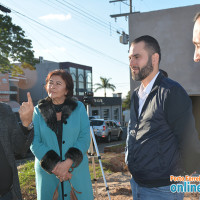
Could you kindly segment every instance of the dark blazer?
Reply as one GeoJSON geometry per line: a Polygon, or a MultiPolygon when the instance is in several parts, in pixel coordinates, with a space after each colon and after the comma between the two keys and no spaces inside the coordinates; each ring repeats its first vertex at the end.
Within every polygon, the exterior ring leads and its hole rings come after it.
{"type": "Polygon", "coordinates": [[[20,127],[14,114],[11,109],[7,104],[0,102],[0,141],[3,147],[6,156],[9,163],[12,168],[13,172],[13,187],[12,192],[15,200],[20,200],[22,199],[19,182],[17,168],[15,160],[14,153],[23,155],[22,154],[27,151],[32,141],[33,137],[33,129],[27,134],[24,133],[20,127]]]}

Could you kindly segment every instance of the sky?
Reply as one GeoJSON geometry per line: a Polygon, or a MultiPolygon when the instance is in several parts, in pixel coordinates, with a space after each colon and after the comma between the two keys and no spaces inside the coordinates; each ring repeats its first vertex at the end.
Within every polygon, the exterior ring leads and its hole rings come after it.
{"type": "MultiPolygon", "coordinates": [[[[129,44],[125,45],[119,42],[119,37],[123,31],[128,34],[128,19],[125,17],[120,17],[116,19],[110,17],[111,14],[129,13],[129,0],[121,2],[109,3],[109,0],[1,0],[0,4],[11,9],[12,12],[9,14],[12,18],[14,24],[19,25],[25,32],[26,38],[31,39],[36,58],[41,56],[46,60],[58,62],[72,62],[84,65],[91,66],[93,71],[93,88],[96,89],[95,84],[100,82],[100,77],[110,78],[110,82],[116,86],[114,93],[122,93],[122,97],[125,97],[130,89],[130,75],[128,57],[129,44]]],[[[166,1],[156,0],[133,0],[132,10],[135,12],[146,12],[170,8],[199,4],[199,0],[170,0],[166,1]]],[[[94,93],[94,96],[104,96],[104,91],[100,90],[94,93]]],[[[112,96],[113,90],[107,90],[107,96],[112,96]]]]}

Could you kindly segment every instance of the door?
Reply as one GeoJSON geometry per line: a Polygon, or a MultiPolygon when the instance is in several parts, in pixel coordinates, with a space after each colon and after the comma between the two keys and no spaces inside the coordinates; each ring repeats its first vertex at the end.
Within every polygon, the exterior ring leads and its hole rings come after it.
{"type": "Polygon", "coordinates": [[[118,135],[118,131],[116,123],[112,121],[110,121],[111,131],[112,132],[111,135],[115,137],[119,136],[118,135]]]}

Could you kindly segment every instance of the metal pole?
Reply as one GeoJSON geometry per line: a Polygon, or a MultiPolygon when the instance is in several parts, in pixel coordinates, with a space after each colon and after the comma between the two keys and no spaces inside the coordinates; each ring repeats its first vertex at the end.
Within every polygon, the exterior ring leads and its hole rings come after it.
{"type": "Polygon", "coordinates": [[[130,13],[132,13],[132,0],[130,0],[130,13]]]}
{"type": "MultiPolygon", "coordinates": [[[[95,184],[95,195],[97,199],[98,200],[98,192],[97,183],[96,172],[95,163],[94,156],[93,141],[92,137],[91,136],[90,148],[89,146],[88,155],[90,155],[92,158],[92,162],[93,172],[95,184]]],[[[89,117],[89,104],[87,104],[87,113],[89,117]]]]}
{"type": "MultiPolygon", "coordinates": [[[[103,178],[105,186],[106,186],[106,190],[108,194],[109,200],[111,200],[109,192],[109,187],[107,185],[107,181],[106,181],[104,172],[101,160],[101,157],[99,153],[98,147],[96,141],[96,139],[94,133],[93,128],[94,127],[90,126],[90,132],[92,137],[91,138],[90,150],[91,152],[89,153],[92,157],[93,170],[94,174],[95,186],[95,190],[97,191],[95,191],[97,195],[97,199],[98,199],[97,184],[96,176],[95,165],[94,158],[93,143],[94,143],[95,148],[99,162],[103,178]]],[[[87,104],[87,113],[89,117],[89,104],[87,104]]]]}
{"type": "Polygon", "coordinates": [[[92,159],[93,172],[95,184],[95,195],[97,200],[98,200],[98,193],[97,180],[96,173],[95,162],[94,158],[95,160],[94,153],[93,144],[93,140],[91,136],[91,142],[90,147],[92,159]]]}
{"type": "Polygon", "coordinates": [[[109,187],[107,185],[107,181],[106,181],[104,172],[101,160],[101,155],[100,157],[99,152],[95,137],[94,132],[92,126],[90,126],[90,132],[92,136],[94,144],[96,151],[100,166],[104,182],[104,184],[105,184],[109,199],[110,200],[111,200],[109,192],[109,187]]]}

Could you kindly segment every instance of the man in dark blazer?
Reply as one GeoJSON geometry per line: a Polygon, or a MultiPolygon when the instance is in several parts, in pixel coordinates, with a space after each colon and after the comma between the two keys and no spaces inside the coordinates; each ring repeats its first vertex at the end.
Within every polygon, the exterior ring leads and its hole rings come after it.
{"type": "Polygon", "coordinates": [[[198,138],[198,134],[195,128],[195,123],[192,111],[192,103],[190,98],[186,92],[180,84],[164,76],[159,70],[159,65],[161,58],[161,54],[160,47],[156,39],[150,36],[146,35],[135,39],[131,44],[129,54],[130,67],[132,75],[132,80],[141,81],[141,85],[134,91],[131,99],[130,120],[127,133],[126,156],[126,162],[132,175],[131,184],[134,200],[168,200],[170,199],[183,200],[184,192],[175,192],[171,186],[170,175],[178,176],[192,173],[200,169],[200,143],[198,138]]]}
{"type": "Polygon", "coordinates": [[[33,130],[32,117],[34,108],[30,94],[30,93],[27,94],[28,102],[24,102],[20,107],[19,113],[22,124],[18,124],[17,120],[15,115],[7,104],[0,102],[0,200],[20,200],[22,199],[19,182],[17,168],[14,155],[15,153],[22,154],[27,151],[32,141],[33,137],[33,130]]]}

